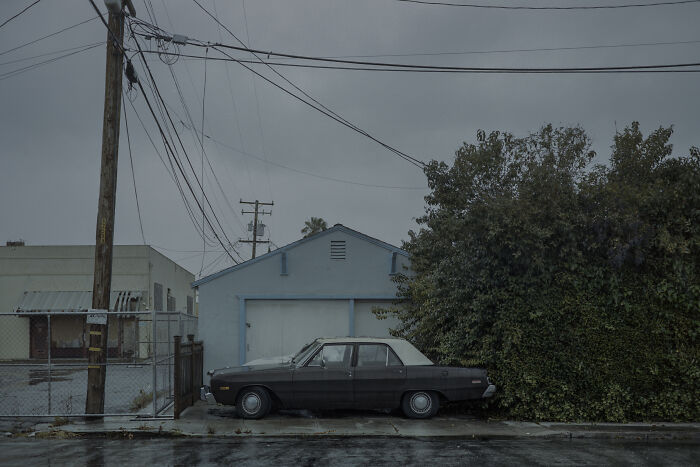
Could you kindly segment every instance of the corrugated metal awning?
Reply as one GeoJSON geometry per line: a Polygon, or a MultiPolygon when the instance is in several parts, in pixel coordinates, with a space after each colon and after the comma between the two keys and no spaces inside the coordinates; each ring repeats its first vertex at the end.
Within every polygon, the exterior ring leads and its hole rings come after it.
{"type": "MultiPolygon", "coordinates": [[[[92,291],[25,291],[13,311],[17,313],[46,312],[77,312],[86,311],[92,307],[92,291]]],[[[110,311],[139,311],[140,307],[140,299],[144,293],[140,291],[111,291],[110,298],[110,311]]]]}

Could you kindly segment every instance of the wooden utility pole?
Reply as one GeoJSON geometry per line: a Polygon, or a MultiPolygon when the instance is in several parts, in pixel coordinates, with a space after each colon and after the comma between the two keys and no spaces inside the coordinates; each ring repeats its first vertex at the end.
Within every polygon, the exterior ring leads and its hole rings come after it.
{"type": "MultiPolygon", "coordinates": [[[[105,95],[101,162],[100,189],[98,203],[92,309],[100,314],[89,315],[88,381],[85,414],[104,414],[106,363],[108,339],[107,312],[110,306],[116,187],[122,87],[123,58],[124,13],[120,4],[115,8],[113,0],[105,3],[110,7],[107,36],[105,95]]],[[[131,14],[135,14],[131,0],[126,2],[131,14]]]]}
{"type": "Polygon", "coordinates": [[[240,240],[241,243],[253,243],[252,252],[252,258],[256,258],[256,243],[269,243],[269,241],[257,240],[258,219],[258,215],[271,215],[271,211],[259,211],[259,206],[273,206],[274,202],[267,203],[256,200],[254,202],[244,201],[241,199],[239,204],[245,204],[254,205],[254,211],[241,211],[242,214],[254,214],[253,231],[253,240],[240,240]]]}

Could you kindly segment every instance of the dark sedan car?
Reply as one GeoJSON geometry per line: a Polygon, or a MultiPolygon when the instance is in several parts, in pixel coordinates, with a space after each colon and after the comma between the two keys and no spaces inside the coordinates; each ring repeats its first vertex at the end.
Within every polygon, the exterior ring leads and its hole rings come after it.
{"type": "Polygon", "coordinates": [[[485,369],[436,366],[410,343],[402,339],[382,338],[319,338],[305,346],[292,359],[272,364],[250,364],[246,366],[208,371],[211,385],[202,387],[202,398],[212,403],[234,405],[238,415],[244,418],[255,419],[264,417],[273,407],[292,409],[401,409],[409,418],[430,418],[438,412],[440,401],[458,401],[491,397],[496,387],[490,383],[485,369]]]}

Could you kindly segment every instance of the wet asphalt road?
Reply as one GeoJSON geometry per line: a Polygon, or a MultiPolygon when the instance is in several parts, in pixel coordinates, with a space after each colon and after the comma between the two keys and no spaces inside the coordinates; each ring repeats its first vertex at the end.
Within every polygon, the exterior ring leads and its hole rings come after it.
{"type": "Polygon", "coordinates": [[[10,439],[0,440],[0,466],[67,465],[110,466],[133,465],[239,465],[264,466],[359,465],[504,465],[635,465],[692,466],[700,464],[700,445],[696,442],[674,441],[628,441],[575,439],[571,440],[493,440],[489,441],[445,439],[365,438],[251,438],[227,439],[179,439],[165,438],[143,439],[72,439],[68,440],[10,439]]]}

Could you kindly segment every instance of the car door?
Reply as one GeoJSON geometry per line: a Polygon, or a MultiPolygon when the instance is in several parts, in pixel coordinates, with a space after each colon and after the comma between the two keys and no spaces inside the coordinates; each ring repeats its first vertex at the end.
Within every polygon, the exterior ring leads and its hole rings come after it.
{"type": "Polygon", "coordinates": [[[324,344],[305,365],[294,370],[292,386],[293,386],[293,407],[298,408],[321,409],[346,408],[353,407],[353,369],[351,365],[353,356],[353,344],[333,344],[324,344]]]}
{"type": "Polygon", "coordinates": [[[355,407],[360,408],[394,408],[400,406],[400,399],[404,389],[406,376],[406,370],[403,364],[390,347],[385,344],[377,343],[359,343],[357,347],[357,352],[353,382],[355,407]]]}

